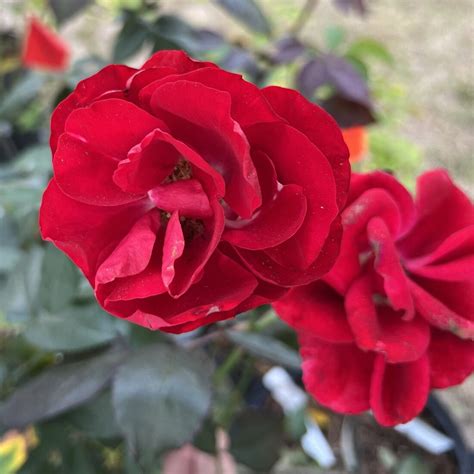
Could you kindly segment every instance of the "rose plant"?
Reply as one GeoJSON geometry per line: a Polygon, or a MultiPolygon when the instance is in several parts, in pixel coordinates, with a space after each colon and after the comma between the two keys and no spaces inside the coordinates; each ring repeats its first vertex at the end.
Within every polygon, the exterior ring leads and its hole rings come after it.
{"type": "Polygon", "coordinates": [[[342,413],[359,413],[371,408],[379,424],[392,425],[406,422],[416,416],[424,408],[430,389],[447,387],[461,383],[474,369],[474,207],[467,196],[453,183],[445,171],[435,170],[421,175],[418,180],[416,201],[396,179],[387,173],[353,174],[347,206],[342,215],[344,233],[339,256],[333,269],[320,281],[294,289],[274,306],[279,315],[298,331],[303,361],[304,382],[309,392],[322,404],[342,413]]]}
{"type": "Polygon", "coordinates": [[[347,148],[335,121],[325,112],[294,91],[277,87],[260,89],[235,74],[229,73],[210,63],[194,61],[181,51],[161,51],[152,56],[140,69],[112,64],[79,83],[74,91],[54,110],[51,123],[51,141],[54,175],[45,192],[40,211],[41,235],[66,253],[87,277],[100,304],[110,313],[145,327],[180,333],[230,316],[279,298],[291,287],[313,282],[329,270],[338,254],[341,230],[339,213],[346,199],[350,173],[347,148]]]}

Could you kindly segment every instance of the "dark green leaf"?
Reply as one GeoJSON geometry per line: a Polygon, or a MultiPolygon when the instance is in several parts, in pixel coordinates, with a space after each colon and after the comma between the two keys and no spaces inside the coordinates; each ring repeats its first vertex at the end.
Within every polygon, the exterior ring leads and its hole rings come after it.
{"type": "Polygon", "coordinates": [[[111,396],[111,392],[107,390],[88,403],[74,410],[66,415],[67,420],[77,429],[86,434],[94,438],[104,439],[118,437],[120,434],[120,430],[115,419],[111,396]]]}
{"type": "Polygon", "coordinates": [[[50,6],[58,23],[61,23],[77,14],[88,5],[93,2],[90,0],[47,0],[50,6]]]}
{"type": "Polygon", "coordinates": [[[308,99],[312,99],[316,89],[324,84],[328,84],[330,80],[325,63],[321,58],[314,58],[304,65],[296,77],[296,82],[298,90],[308,99]]]}
{"type": "Polygon", "coordinates": [[[216,454],[216,435],[215,437],[217,427],[210,418],[206,419],[201,428],[194,438],[193,441],[193,445],[198,449],[202,451],[206,452],[210,454],[216,454]]]}
{"type": "Polygon", "coordinates": [[[237,462],[244,464],[254,470],[260,472],[268,472],[278,460],[280,456],[280,450],[283,444],[283,422],[282,417],[272,412],[256,411],[249,410],[241,414],[235,419],[230,428],[229,434],[231,439],[230,452],[235,458],[237,462]]]}
{"type": "Polygon", "coordinates": [[[98,356],[78,362],[65,364],[49,369],[16,390],[9,399],[0,405],[0,423],[8,427],[23,427],[36,422],[50,418],[80,405],[93,397],[108,385],[116,369],[124,359],[127,352],[123,349],[116,348],[98,356]]]}
{"type": "Polygon", "coordinates": [[[70,352],[88,349],[110,342],[119,335],[119,326],[120,320],[114,318],[99,308],[96,304],[86,306],[70,307],[55,315],[41,315],[30,322],[26,328],[23,334],[27,341],[38,348],[49,351],[59,351],[70,352]]]}
{"type": "Polygon", "coordinates": [[[296,37],[290,36],[282,38],[276,42],[275,47],[276,51],[272,56],[273,61],[278,64],[285,64],[290,63],[305,52],[305,47],[296,37]]]}
{"type": "Polygon", "coordinates": [[[116,39],[113,52],[113,61],[119,63],[123,62],[131,56],[139,51],[144,44],[146,39],[150,37],[150,30],[148,25],[137,15],[133,13],[128,13],[122,28],[116,39]]]}
{"type": "Polygon", "coordinates": [[[234,17],[250,28],[259,33],[270,34],[271,30],[271,27],[267,19],[258,5],[254,0],[216,0],[218,4],[234,17]]]}
{"type": "Polygon", "coordinates": [[[159,452],[178,447],[191,440],[193,436],[199,428],[209,408],[211,399],[211,380],[212,364],[203,354],[186,352],[176,347],[164,344],[146,347],[130,357],[117,373],[113,386],[113,401],[117,420],[126,438],[130,450],[142,466],[153,464],[159,452]]]}
{"type": "Polygon", "coordinates": [[[54,313],[64,308],[72,299],[77,292],[80,276],[74,264],[65,255],[52,245],[48,245],[45,252],[43,260],[40,287],[40,303],[42,307],[49,311],[54,313]]]}
{"type": "Polygon", "coordinates": [[[209,51],[217,48],[225,44],[224,39],[219,35],[213,32],[206,30],[199,30],[192,27],[178,17],[171,15],[163,15],[158,18],[153,27],[153,31],[156,36],[156,41],[165,40],[175,44],[193,54],[197,54],[204,51],[209,51]]]}
{"type": "Polygon", "coordinates": [[[243,332],[228,330],[226,333],[231,341],[245,349],[253,355],[257,357],[261,357],[275,363],[289,368],[300,369],[301,361],[298,353],[278,340],[262,334],[247,332],[243,332]]]}
{"type": "Polygon", "coordinates": [[[336,5],[342,10],[346,12],[351,11],[351,10],[361,15],[365,14],[367,10],[367,8],[365,4],[367,0],[334,0],[336,5]]]}

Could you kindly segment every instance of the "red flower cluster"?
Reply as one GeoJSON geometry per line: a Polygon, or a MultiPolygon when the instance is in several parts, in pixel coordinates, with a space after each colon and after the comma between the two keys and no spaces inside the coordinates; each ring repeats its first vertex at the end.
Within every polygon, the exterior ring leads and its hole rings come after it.
{"type": "Polygon", "coordinates": [[[322,404],[342,413],[357,413],[371,408],[379,424],[390,425],[407,422],[423,409],[430,389],[447,387],[461,383],[474,369],[474,205],[452,182],[446,172],[437,169],[419,177],[416,202],[392,176],[381,172],[353,176],[347,206],[342,215],[344,231],[340,254],[333,269],[323,280],[293,290],[274,306],[279,315],[298,331],[303,361],[304,382],[309,392],[322,404]]]}
{"type": "Polygon", "coordinates": [[[108,312],[152,329],[181,332],[227,317],[281,297],[289,287],[313,282],[332,267],[339,249],[341,231],[340,210],[345,203],[349,180],[348,152],[336,123],[322,110],[295,92],[274,86],[261,90],[236,75],[224,71],[210,63],[193,61],[180,51],[158,52],[139,69],[116,65],[109,66],[82,82],[54,111],[51,126],[54,176],[44,194],[40,214],[41,235],[65,252],[81,269],[93,287],[98,301],[108,312]]]}

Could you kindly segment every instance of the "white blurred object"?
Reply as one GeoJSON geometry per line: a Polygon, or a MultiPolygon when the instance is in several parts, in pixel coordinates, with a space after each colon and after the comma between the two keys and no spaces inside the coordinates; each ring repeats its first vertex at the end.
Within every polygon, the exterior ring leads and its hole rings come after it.
{"type": "MultiPolygon", "coordinates": [[[[270,391],[273,398],[282,408],[286,415],[304,409],[308,401],[308,397],[304,391],[296,385],[292,378],[284,368],[277,366],[267,371],[263,378],[263,385],[270,391]]],[[[305,418],[306,433],[301,437],[301,445],[306,454],[312,458],[323,468],[330,468],[336,464],[336,458],[327,440],[318,425],[306,413],[305,418]]]]}
{"type": "Polygon", "coordinates": [[[454,448],[454,441],[425,422],[418,418],[416,418],[407,423],[395,426],[396,431],[403,434],[412,441],[431,453],[437,455],[444,453],[454,448]]]}
{"type": "Polygon", "coordinates": [[[305,406],[308,398],[305,392],[295,384],[291,377],[286,370],[281,367],[277,366],[267,371],[263,377],[263,385],[270,391],[272,396],[280,405],[285,413],[289,413],[297,411],[305,406]]]}

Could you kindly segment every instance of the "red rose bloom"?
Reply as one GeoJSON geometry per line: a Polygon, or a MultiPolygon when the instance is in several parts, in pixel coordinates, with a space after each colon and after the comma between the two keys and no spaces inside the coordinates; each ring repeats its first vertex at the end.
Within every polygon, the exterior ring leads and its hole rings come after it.
{"type": "Polygon", "coordinates": [[[438,170],[423,174],[418,181],[417,198],[414,203],[407,190],[391,176],[382,172],[353,176],[347,206],[342,215],[344,231],[340,254],[331,272],[321,281],[295,289],[274,305],[278,314],[298,331],[303,361],[304,382],[309,392],[321,403],[342,413],[357,413],[371,408],[380,425],[393,425],[406,422],[417,415],[424,407],[430,388],[443,388],[461,383],[474,369],[474,208],[470,201],[452,182],[446,172],[438,170]]]}
{"type": "Polygon", "coordinates": [[[61,249],[80,267],[94,289],[98,301],[108,312],[152,329],[180,332],[225,318],[280,297],[288,287],[312,282],[331,269],[339,249],[341,228],[339,212],[346,199],[349,177],[348,153],[337,125],[326,113],[293,91],[273,86],[260,90],[237,75],[223,71],[211,63],[194,61],[178,50],[155,53],[139,70],[112,64],[79,84],[73,93],[57,106],[52,118],[51,130],[54,176],[43,196],[40,217],[41,235],[61,249]]]}

